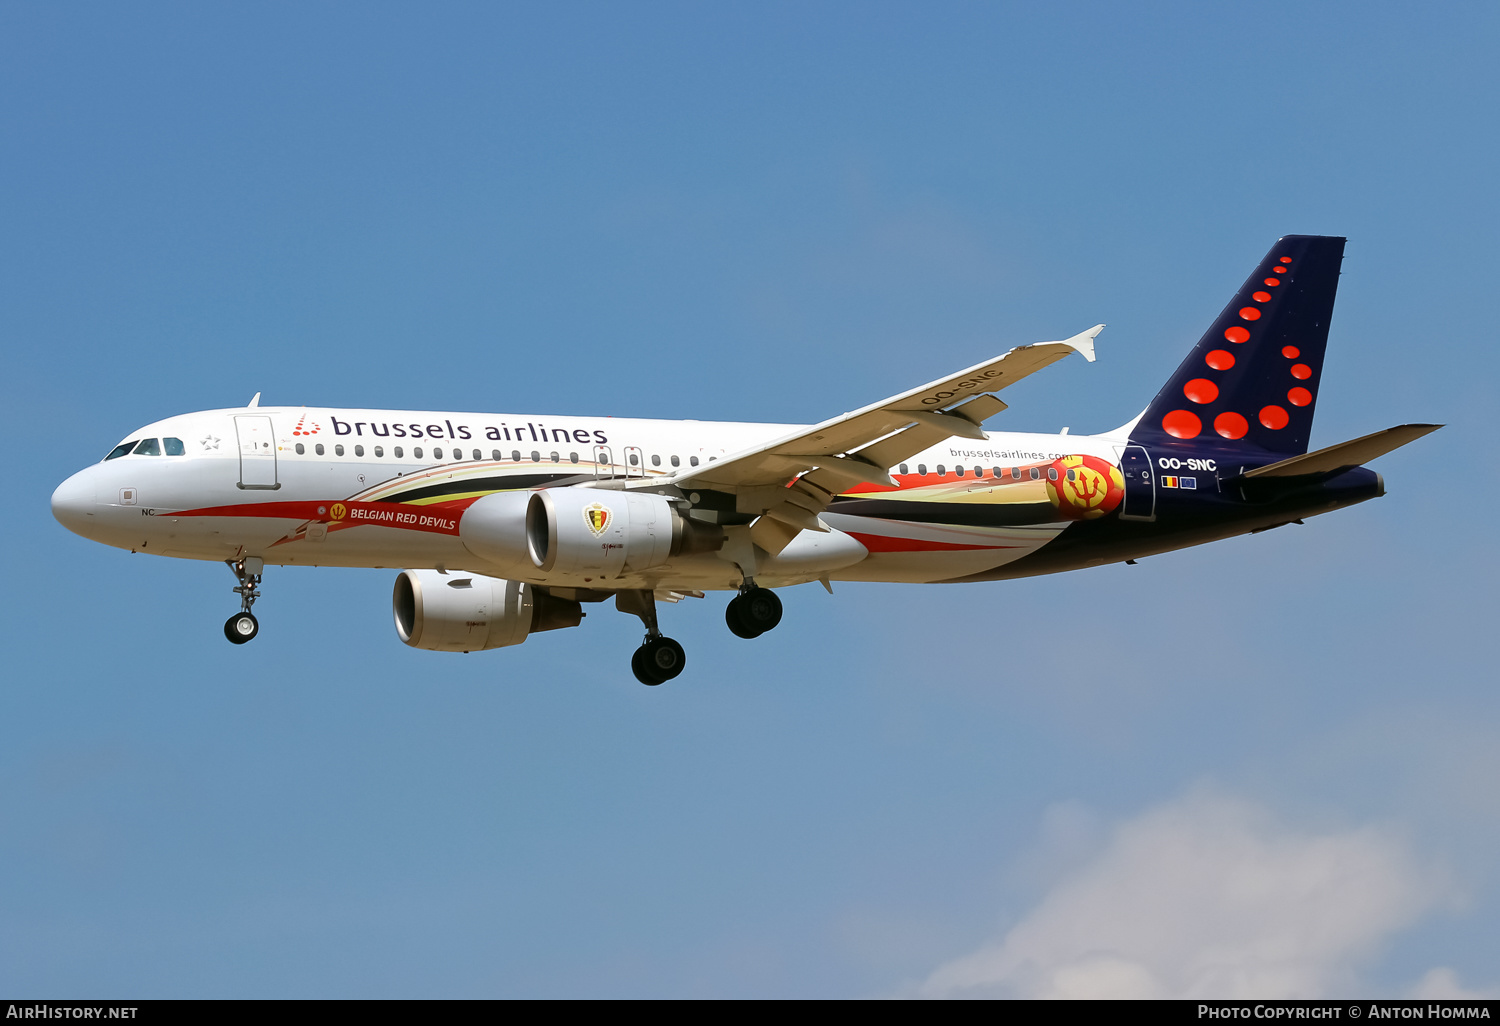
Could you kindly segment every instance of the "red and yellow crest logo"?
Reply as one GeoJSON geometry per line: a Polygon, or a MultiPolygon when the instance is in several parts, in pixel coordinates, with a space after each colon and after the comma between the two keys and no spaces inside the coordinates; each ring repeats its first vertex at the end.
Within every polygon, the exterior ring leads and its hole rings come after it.
{"type": "Polygon", "coordinates": [[[347,507],[342,502],[336,502],[331,505],[329,512],[330,519],[336,521],[342,520],[347,514],[347,507]]]}
{"type": "Polygon", "coordinates": [[[1046,488],[1049,500],[1065,519],[1096,519],[1116,509],[1124,498],[1124,481],[1119,469],[1111,463],[1098,457],[1082,455],[1071,455],[1053,461],[1049,469],[1046,488]]]}
{"type": "Polygon", "coordinates": [[[607,508],[597,502],[583,510],[585,520],[590,530],[596,535],[603,535],[612,519],[612,512],[607,508]]]}

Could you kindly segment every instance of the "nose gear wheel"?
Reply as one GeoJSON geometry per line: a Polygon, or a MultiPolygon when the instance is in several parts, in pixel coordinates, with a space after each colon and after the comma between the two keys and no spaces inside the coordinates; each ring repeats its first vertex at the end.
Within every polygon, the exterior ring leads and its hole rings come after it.
{"type": "Polygon", "coordinates": [[[258,621],[250,612],[242,612],[229,617],[224,626],[224,632],[227,639],[232,643],[238,645],[245,644],[254,638],[258,633],[258,621]]]}

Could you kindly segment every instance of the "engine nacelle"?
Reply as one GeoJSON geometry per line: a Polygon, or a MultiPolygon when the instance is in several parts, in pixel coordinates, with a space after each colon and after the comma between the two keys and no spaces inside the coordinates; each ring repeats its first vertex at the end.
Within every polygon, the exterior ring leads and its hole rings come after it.
{"type": "Polygon", "coordinates": [[[393,593],[393,613],[398,636],[408,646],[433,651],[467,652],[521,644],[530,633],[578,625],[584,615],[579,602],[560,599],[527,583],[464,573],[442,574],[434,570],[406,570],[396,580],[393,593]]]}
{"type": "Polygon", "coordinates": [[[470,552],[505,572],[523,575],[534,572],[526,541],[526,511],[532,492],[527,489],[493,493],[479,498],[464,511],[459,524],[460,540],[470,552]]]}
{"type": "Polygon", "coordinates": [[[471,552],[505,572],[521,576],[542,573],[605,579],[658,566],[675,557],[717,551],[724,543],[723,529],[684,517],[661,495],[581,487],[562,487],[550,489],[493,493],[470,504],[460,523],[460,539],[471,552]]]}
{"type": "Polygon", "coordinates": [[[685,518],[662,495],[586,488],[564,487],[533,492],[526,509],[525,532],[528,553],[534,566],[545,573],[611,578],[656,567],[677,556],[716,551],[724,542],[722,529],[685,518]]]}

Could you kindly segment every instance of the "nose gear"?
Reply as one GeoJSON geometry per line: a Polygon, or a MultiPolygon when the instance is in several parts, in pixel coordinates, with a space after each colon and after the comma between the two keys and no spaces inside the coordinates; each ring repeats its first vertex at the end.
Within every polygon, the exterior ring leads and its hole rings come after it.
{"type": "Polygon", "coordinates": [[[228,619],[224,626],[225,637],[233,644],[242,645],[254,639],[258,633],[258,621],[250,610],[259,595],[258,586],[260,582],[264,565],[263,560],[257,557],[247,557],[239,560],[225,560],[226,564],[235,575],[239,583],[233,591],[241,596],[241,611],[228,619]]]}

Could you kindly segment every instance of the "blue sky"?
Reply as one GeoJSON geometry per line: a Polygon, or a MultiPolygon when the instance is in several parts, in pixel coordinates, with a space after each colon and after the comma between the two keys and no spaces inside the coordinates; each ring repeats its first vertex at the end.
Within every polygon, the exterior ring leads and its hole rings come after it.
{"type": "Polygon", "coordinates": [[[1494,993],[1500,981],[1500,712],[1490,645],[1496,609],[1494,421],[1496,10],[1492,5],[1313,5],[435,5],[9,5],[0,11],[0,408],[19,494],[6,505],[0,715],[0,990],[44,996],[741,996],[1494,993]],[[140,424],[186,410],[266,403],[800,421],[842,412],[1028,341],[1064,337],[1104,320],[1097,364],[1069,360],[1011,390],[991,429],[1103,431],[1137,414],[1272,240],[1289,232],[1349,236],[1314,445],[1416,420],[1450,426],[1378,462],[1388,496],[1296,527],[1082,574],[974,586],[794,588],[782,628],[748,644],[723,628],[721,596],[665,611],[690,665],[672,686],[642,689],[626,669],[639,625],[607,610],[513,650],[457,657],[406,650],[389,624],[390,572],[292,569],[268,572],[257,642],[231,649],[219,631],[235,600],[222,567],[128,555],[73,537],[49,518],[51,488],[140,424]]]}

